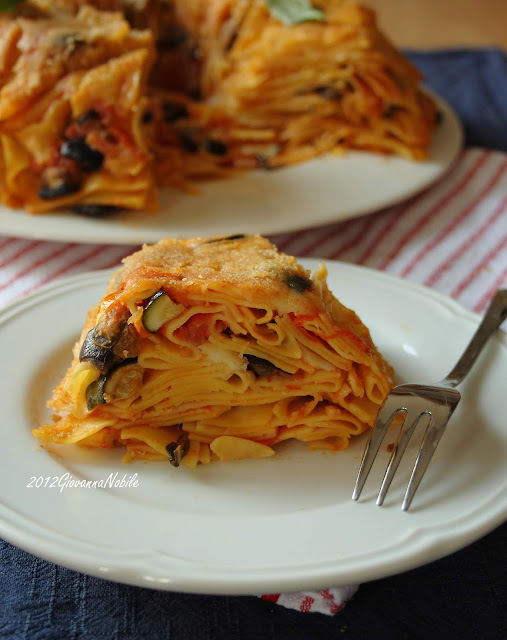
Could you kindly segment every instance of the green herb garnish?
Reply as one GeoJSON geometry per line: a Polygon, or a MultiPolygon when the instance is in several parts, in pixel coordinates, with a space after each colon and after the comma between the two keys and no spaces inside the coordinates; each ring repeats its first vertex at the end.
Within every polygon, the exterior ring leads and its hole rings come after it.
{"type": "Polygon", "coordinates": [[[272,15],[286,25],[292,25],[310,21],[324,21],[325,16],[323,11],[312,6],[309,0],[266,0],[266,3],[272,15]]]}

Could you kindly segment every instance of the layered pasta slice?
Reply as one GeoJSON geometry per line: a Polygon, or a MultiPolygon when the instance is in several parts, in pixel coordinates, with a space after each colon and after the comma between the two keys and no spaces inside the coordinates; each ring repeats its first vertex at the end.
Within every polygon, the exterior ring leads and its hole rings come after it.
{"type": "Polygon", "coordinates": [[[176,127],[192,132],[198,145],[204,137],[223,142],[217,163],[243,167],[278,167],[306,160],[322,153],[353,148],[400,155],[412,159],[426,158],[437,117],[434,102],[420,89],[421,75],[402,54],[395,49],[378,30],[374,11],[348,0],[315,0],[308,4],[316,18],[299,23],[285,24],[265,0],[174,0],[175,12],[191,36],[184,44],[194,64],[199,64],[199,102],[191,102],[188,108],[190,119],[183,119],[176,127]]]}
{"type": "Polygon", "coordinates": [[[149,100],[146,96],[147,77],[155,55],[150,32],[133,30],[121,13],[102,12],[90,6],[81,6],[76,14],[61,10],[53,15],[0,17],[0,55],[2,72],[0,76],[0,188],[2,201],[10,207],[24,207],[35,214],[64,207],[92,215],[119,208],[140,209],[154,208],[155,185],[152,173],[149,141],[151,133],[149,100]]]}
{"type": "Polygon", "coordinates": [[[224,461],[272,456],[278,444],[292,438],[307,443],[310,448],[345,449],[351,437],[371,428],[381,404],[392,387],[392,370],[376,349],[367,330],[355,313],[342,305],[327,288],[325,267],[321,266],[313,276],[289,256],[282,254],[261,236],[233,236],[222,238],[162,241],[131,255],[111,278],[104,298],[90,311],[69,369],[48,404],[56,413],[54,421],[33,431],[42,441],[98,447],[124,446],[124,459],[168,460],[177,467],[182,462],[191,467],[217,459],[224,461]]]}

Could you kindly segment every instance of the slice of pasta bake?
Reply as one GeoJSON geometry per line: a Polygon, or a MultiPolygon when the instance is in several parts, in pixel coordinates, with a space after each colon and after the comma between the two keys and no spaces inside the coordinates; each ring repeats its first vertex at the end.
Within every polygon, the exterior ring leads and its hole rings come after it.
{"type": "Polygon", "coordinates": [[[91,215],[118,208],[149,209],[154,207],[155,191],[149,146],[150,126],[146,116],[149,100],[146,96],[147,77],[156,54],[150,31],[137,31],[131,28],[121,13],[107,13],[85,5],[76,14],[61,10],[39,16],[0,16],[0,189],[2,201],[10,207],[24,207],[35,214],[66,207],[91,215]]]}
{"type": "Polygon", "coordinates": [[[312,276],[293,258],[280,252],[261,236],[232,236],[208,239],[178,240],[165,239],[130,256],[111,278],[105,297],[90,311],[69,370],[55,390],[48,405],[57,412],[53,422],[33,431],[43,441],[99,447],[125,446],[124,459],[168,460],[177,467],[182,461],[190,467],[216,459],[226,460],[272,456],[277,444],[292,438],[304,442],[311,448],[345,449],[351,437],[371,428],[379,408],[392,387],[392,370],[376,349],[368,331],[354,312],[344,307],[328,290],[324,265],[312,276]]]}

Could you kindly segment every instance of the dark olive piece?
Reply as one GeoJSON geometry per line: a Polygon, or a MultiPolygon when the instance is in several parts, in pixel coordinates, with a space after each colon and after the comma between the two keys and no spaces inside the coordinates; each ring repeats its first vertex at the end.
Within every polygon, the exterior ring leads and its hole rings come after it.
{"type": "Polygon", "coordinates": [[[180,131],[179,134],[182,148],[186,151],[190,153],[195,153],[199,150],[199,145],[193,136],[192,132],[186,131],[180,131]]]}
{"type": "Polygon", "coordinates": [[[119,360],[109,348],[96,344],[95,327],[87,333],[80,350],[79,358],[81,362],[86,361],[90,362],[102,373],[106,373],[111,367],[115,363],[119,360]]]}
{"type": "Polygon", "coordinates": [[[403,107],[401,105],[393,104],[388,104],[382,113],[382,117],[387,118],[391,118],[397,114],[400,110],[403,110],[403,107]]]}
{"type": "Polygon", "coordinates": [[[230,52],[234,46],[237,40],[238,36],[239,35],[237,30],[236,30],[229,39],[225,47],[225,51],[230,52]]]}
{"type": "Polygon", "coordinates": [[[115,213],[121,210],[120,208],[112,205],[88,204],[82,204],[80,205],[75,205],[71,208],[74,213],[88,217],[97,218],[106,216],[110,214],[115,213]]]}
{"type": "Polygon", "coordinates": [[[310,280],[303,276],[293,273],[289,273],[286,277],[285,281],[288,287],[300,293],[301,293],[310,288],[311,288],[312,284],[310,280]]]}
{"type": "Polygon", "coordinates": [[[54,185],[43,184],[38,192],[39,198],[46,200],[58,198],[78,192],[81,188],[81,184],[74,182],[67,182],[63,180],[62,181],[54,185]]]}
{"type": "Polygon", "coordinates": [[[141,120],[143,124],[149,124],[153,119],[153,113],[150,111],[145,111],[142,116],[141,120]]]}
{"type": "Polygon", "coordinates": [[[72,49],[74,49],[83,45],[87,44],[87,40],[80,34],[76,32],[58,34],[54,41],[54,44],[59,47],[66,47],[72,49]]]}
{"type": "Polygon", "coordinates": [[[244,354],[244,357],[247,359],[248,363],[247,369],[253,372],[257,378],[258,377],[269,378],[274,374],[281,371],[279,368],[269,361],[253,355],[249,354],[244,354]]]}
{"type": "Polygon", "coordinates": [[[244,234],[237,234],[235,235],[231,235],[231,236],[215,238],[206,241],[202,244],[216,243],[214,242],[228,241],[237,240],[245,238],[247,236],[244,234]]]}
{"type": "Polygon", "coordinates": [[[205,148],[208,153],[219,156],[223,156],[227,154],[228,148],[226,144],[218,140],[209,138],[205,142],[205,148]]]}
{"type": "Polygon", "coordinates": [[[329,100],[339,100],[342,96],[342,92],[335,88],[330,86],[319,86],[314,89],[314,92],[324,99],[329,100]]]}
{"type": "Polygon", "coordinates": [[[88,411],[92,410],[96,407],[100,405],[106,404],[106,400],[104,396],[104,387],[106,380],[106,376],[101,375],[98,379],[89,385],[86,391],[87,407],[88,411]]]}
{"type": "Polygon", "coordinates": [[[188,32],[176,25],[169,25],[157,43],[157,48],[161,50],[171,50],[177,48],[186,42],[189,38],[188,32]]]}
{"type": "Polygon", "coordinates": [[[82,170],[86,172],[94,172],[100,170],[101,167],[104,160],[104,155],[99,151],[89,146],[83,138],[76,138],[78,139],[68,140],[63,143],[60,148],[60,154],[64,157],[71,159],[77,162],[82,170]]]}
{"type": "Polygon", "coordinates": [[[193,101],[198,102],[202,100],[202,93],[200,88],[195,87],[188,90],[188,95],[193,101]]]}
{"type": "Polygon", "coordinates": [[[188,117],[188,111],[185,106],[169,102],[165,102],[162,107],[163,111],[163,117],[166,122],[175,122],[181,119],[188,117]]]}
{"type": "Polygon", "coordinates": [[[198,46],[197,48],[197,46],[194,47],[188,51],[188,56],[190,60],[195,61],[200,61],[202,58],[202,53],[198,46]]]}
{"type": "Polygon", "coordinates": [[[189,449],[189,440],[188,433],[182,432],[178,438],[176,442],[169,443],[166,447],[167,452],[169,457],[169,461],[172,466],[177,467],[179,466],[182,460],[187,453],[189,449]]]}
{"type": "Polygon", "coordinates": [[[92,109],[90,109],[90,110],[81,115],[77,120],[77,124],[82,124],[88,121],[93,120],[98,120],[100,119],[100,115],[96,110],[92,109]]]}
{"type": "Polygon", "coordinates": [[[273,167],[270,166],[268,158],[262,154],[258,153],[255,157],[256,161],[257,161],[258,167],[267,170],[271,170],[273,167]]]}

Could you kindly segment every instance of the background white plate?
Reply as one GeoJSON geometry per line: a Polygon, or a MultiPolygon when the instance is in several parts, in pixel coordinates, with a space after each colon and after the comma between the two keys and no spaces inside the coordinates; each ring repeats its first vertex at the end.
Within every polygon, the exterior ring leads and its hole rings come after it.
{"type": "MultiPolygon", "coordinates": [[[[49,453],[36,442],[29,431],[46,416],[45,401],[70,360],[70,347],[79,334],[87,308],[102,296],[108,275],[100,271],[66,280],[8,307],[0,315],[0,351],[5,368],[0,387],[3,445],[0,449],[0,535],[20,547],[49,560],[86,573],[126,583],[178,591],[239,594],[279,592],[354,583],[401,572],[453,552],[495,528],[507,515],[505,463],[507,447],[507,394],[507,336],[501,332],[492,339],[462,388],[463,397],[408,513],[400,509],[412,461],[401,466],[382,509],[373,502],[389,453],[382,447],[383,462],[374,469],[358,504],[350,499],[365,439],[362,435],[348,450],[339,453],[311,452],[296,444],[282,448],[279,454],[267,460],[218,463],[191,470],[162,463],[119,463],[119,452],[66,449],[68,455],[49,453]],[[75,479],[104,480],[112,472],[122,476],[138,473],[139,486],[131,489],[27,488],[31,477],[58,479],[68,472],[75,479]]],[[[454,364],[478,324],[478,317],[434,291],[363,268],[329,262],[330,286],[337,296],[359,313],[382,352],[395,367],[400,380],[433,381],[441,379],[454,364]]],[[[304,265],[314,269],[316,260],[303,260],[304,265]]]]}
{"type": "Polygon", "coordinates": [[[435,134],[428,161],[416,162],[397,157],[363,152],[350,152],[341,157],[329,155],[298,165],[275,171],[253,171],[230,179],[199,184],[200,194],[190,195],[169,189],[161,191],[159,211],[155,214],[128,212],[101,219],[94,219],[63,212],[33,216],[21,210],[13,210],[0,205],[0,234],[63,241],[112,244],[137,244],[156,241],[165,236],[193,237],[240,233],[273,234],[330,223],[372,212],[397,203],[426,188],[447,171],[456,159],[462,145],[462,130],[457,117],[448,105],[433,94],[444,119],[435,134]]]}

